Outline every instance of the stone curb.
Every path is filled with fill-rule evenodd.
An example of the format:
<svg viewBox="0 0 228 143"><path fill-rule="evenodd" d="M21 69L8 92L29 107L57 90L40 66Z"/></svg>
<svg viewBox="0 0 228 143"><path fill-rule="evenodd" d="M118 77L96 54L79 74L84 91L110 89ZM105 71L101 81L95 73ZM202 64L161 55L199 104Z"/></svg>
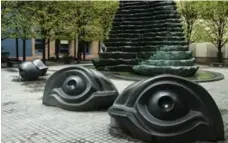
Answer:
<svg viewBox="0 0 228 143"><path fill-rule="evenodd" d="M111 78L119 79L123 80L132 81L139 81L144 79L148 79L149 77L136 78L128 77L120 75L115 75L117 74L104 72L103 73ZM222 80L224 79L224 75L220 73L216 72L206 71L214 74L215 74L215 77L211 79L199 80L190 80L198 83L208 82L212 82ZM202 70L200 71L204 71L206 70Z"/></svg>
<svg viewBox="0 0 228 143"><path fill-rule="evenodd" d="M115 79L125 80L130 81L136 81L134 82L139 81L144 79L148 79L149 77L136 78L132 77L128 77L120 75L117 75L117 74L104 71L100 71L104 74L110 78ZM210 79L200 80L190 80L198 83L208 82L211 82L223 80L224 79L224 75L220 73L216 72L209 71L205 70L200 70L203 71L204 71L212 73L216 76L215 77ZM87 67L89 65L93 65L91 64L81 64L81 66ZM57 70L50 70L52 69L48 70L49 71L59 71Z"/></svg>

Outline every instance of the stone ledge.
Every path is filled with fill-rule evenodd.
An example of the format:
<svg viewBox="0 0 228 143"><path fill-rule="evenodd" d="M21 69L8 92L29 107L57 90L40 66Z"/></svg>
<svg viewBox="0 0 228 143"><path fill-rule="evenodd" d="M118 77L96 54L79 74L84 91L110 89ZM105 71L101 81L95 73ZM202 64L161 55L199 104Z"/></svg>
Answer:
<svg viewBox="0 0 228 143"><path fill-rule="evenodd" d="M148 79L149 78L148 76L144 76L143 78L143 76L137 77L128 77L124 75L122 75L115 73L111 73L105 72L103 73L111 78L124 80L131 81L139 81L144 79ZM224 79L224 75L220 73L216 72L207 71L207 72L214 73L215 75L214 77L210 79L198 80L191 80L198 83L210 82L219 81ZM203 71L205 70L201 70L199 71Z"/></svg>

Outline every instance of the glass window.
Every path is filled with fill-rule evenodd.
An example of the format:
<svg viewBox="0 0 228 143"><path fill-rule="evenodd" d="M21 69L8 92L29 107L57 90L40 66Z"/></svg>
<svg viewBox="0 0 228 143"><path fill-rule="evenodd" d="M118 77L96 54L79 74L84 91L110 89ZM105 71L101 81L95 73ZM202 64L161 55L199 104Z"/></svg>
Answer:
<svg viewBox="0 0 228 143"><path fill-rule="evenodd" d="M60 45L59 52L62 53L68 53L69 51L69 41L67 40L60 40Z"/></svg>
<svg viewBox="0 0 228 143"><path fill-rule="evenodd" d="M85 52L88 56L90 53L89 52L90 42L87 42L86 45L85 50Z"/></svg>
<svg viewBox="0 0 228 143"><path fill-rule="evenodd" d="M42 52L43 51L42 40L40 39L36 39L35 42L35 48L36 52Z"/></svg>

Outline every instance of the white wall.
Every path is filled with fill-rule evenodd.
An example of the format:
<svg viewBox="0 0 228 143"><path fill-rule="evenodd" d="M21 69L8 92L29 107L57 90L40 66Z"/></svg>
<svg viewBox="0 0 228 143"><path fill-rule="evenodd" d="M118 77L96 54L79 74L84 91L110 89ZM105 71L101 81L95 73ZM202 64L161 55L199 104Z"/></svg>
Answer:
<svg viewBox="0 0 228 143"><path fill-rule="evenodd" d="M190 45L190 51L194 52L193 53L193 56L197 57L201 57L216 58L217 56L217 51L218 51L216 47L214 47L214 45L208 42L203 42L205 43L194 43ZM222 49L223 55L224 53L224 58L228 58L228 44L226 44Z"/></svg>
<svg viewBox="0 0 228 143"><path fill-rule="evenodd" d="M223 49L225 49L224 53L224 57L227 58L228 58L228 44L225 45L227 46Z"/></svg>

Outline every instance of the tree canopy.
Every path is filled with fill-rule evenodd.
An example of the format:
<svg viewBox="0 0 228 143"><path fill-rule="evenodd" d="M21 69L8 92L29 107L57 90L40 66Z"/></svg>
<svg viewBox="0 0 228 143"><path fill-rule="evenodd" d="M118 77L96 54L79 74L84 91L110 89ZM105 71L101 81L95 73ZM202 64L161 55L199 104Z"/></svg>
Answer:
<svg viewBox="0 0 228 143"><path fill-rule="evenodd" d="M186 38L187 36L189 41L190 40L196 42L211 42L218 50L218 61L221 62L222 60L222 54L221 50L224 45L228 42L228 1L197 1L191 2L185 1L181 2L177 1L177 5L180 13L182 17L184 25L189 25L190 22L190 26L184 26L186 33Z"/></svg>
<svg viewBox="0 0 228 143"><path fill-rule="evenodd" d="M112 21L117 10L118 6L118 2L112 1L114 2L106 1L75 1L73 2L66 2L64 3L67 8L72 9L71 11L66 14L64 18L65 20L64 22L60 23L60 33L63 33L68 36L72 38L72 37L77 36L81 39L86 40L84 41L97 40L102 40L107 38L111 27Z"/></svg>
<svg viewBox="0 0 228 143"><path fill-rule="evenodd" d="M198 22L199 27L201 27L201 28L197 30L203 32L206 34L197 34L196 38L197 36L198 41L205 41L213 43L216 47L220 46L218 44L220 43L222 47L225 43L227 43L228 38L227 33L228 35L228 2L226 1L207 1L205 2L198 2L198 4L199 14L200 18Z"/></svg>
<svg viewBox="0 0 228 143"><path fill-rule="evenodd" d="M106 38L111 27L112 20L115 14L118 7L118 2L114 1L113 2L107 1L49 1L10 1L2 1L2 28L1 32L3 37L18 37L20 38L25 36L31 38L35 37L53 39L61 37L65 37L71 39L77 35L84 40L102 40ZM24 35L21 30L12 32L16 27L27 30ZM33 32L33 34L30 33Z"/></svg>
<svg viewBox="0 0 228 143"><path fill-rule="evenodd" d="M178 1L176 3L177 5L177 9L178 11L181 15L181 17L183 21L183 25L186 38L189 44L192 39L192 33L194 26L194 25L196 22L199 15L198 14L197 6L198 2L196 1Z"/></svg>
<svg viewBox="0 0 228 143"><path fill-rule="evenodd" d="M59 39L71 40L77 37L81 40L88 41L97 40L101 41L108 38L108 34L110 30L114 16L118 8L118 1L2 1L1 11L2 21L1 26L2 40L6 38L19 38L25 40L34 38L38 39L42 39L43 49L45 49L45 42L50 40ZM43 50L43 59L45 63L46 50Z"/></svg>

